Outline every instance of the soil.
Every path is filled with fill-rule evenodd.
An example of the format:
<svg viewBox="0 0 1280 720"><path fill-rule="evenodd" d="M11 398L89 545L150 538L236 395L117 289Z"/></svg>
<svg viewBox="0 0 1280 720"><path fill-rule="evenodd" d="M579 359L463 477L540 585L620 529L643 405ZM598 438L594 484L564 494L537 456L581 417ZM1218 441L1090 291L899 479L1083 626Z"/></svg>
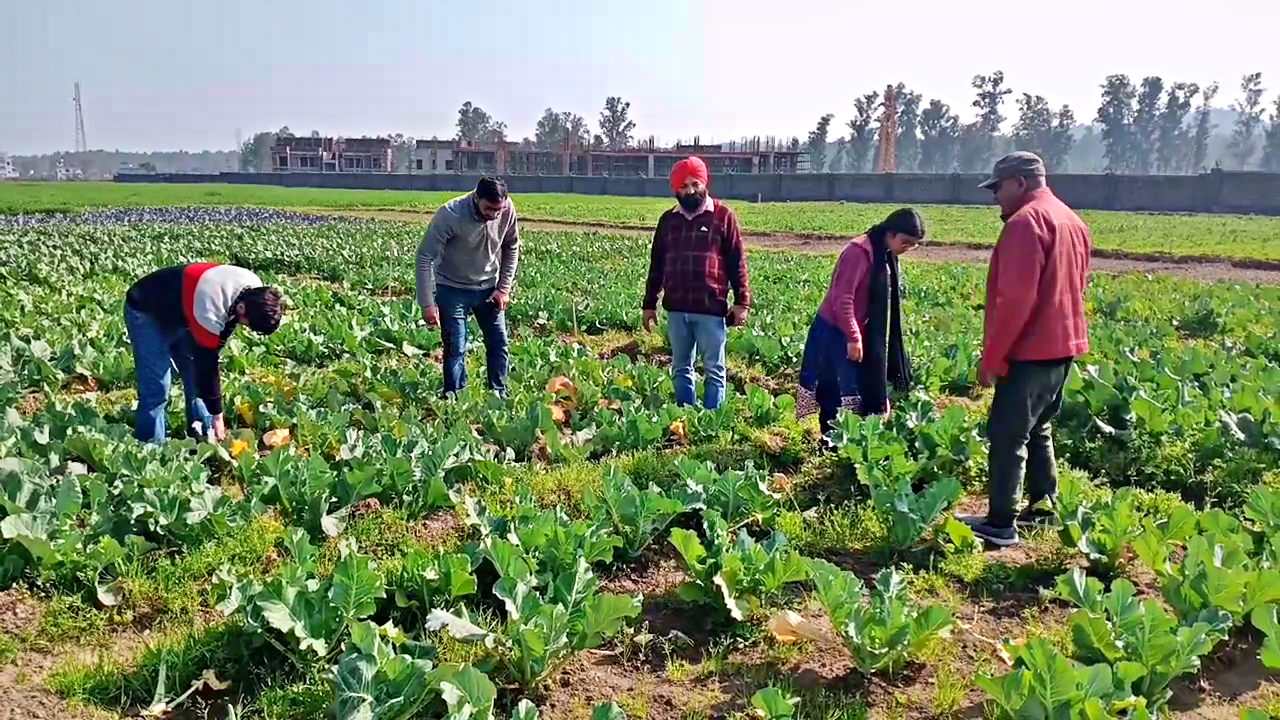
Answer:
<svg viewBox="0 0 1280 720"><path fill-rule="evenodd" d="M451 511L442 511L422 519L411 526L410 531L413 537L424 546L430 548L450 545L452 541L462 532L462 525L456 514Z"/></svg>
<svg viewBox="0 0 1280 720"><path fill-rule="evenodd" d="M1095 248L1091 262L1091 270L1111 274L1155 274L1181 277L1192 280L1242 282L1261 284L1280 284L1280 261L1132 253ZM837 254L849 240L845 237L775 233L753 233L744 236L744 240L755 247L820 254ZM914 250L909 258L925 262L984 264L989 260L991 247L977 244L934 242ZM526 228L556 231L603 232L651 238L653 230L606 224L589 224L547 220L521 221ZM314 210L320 212L367 218L419 222L428 222L432 213L389 210Z"/></svg>

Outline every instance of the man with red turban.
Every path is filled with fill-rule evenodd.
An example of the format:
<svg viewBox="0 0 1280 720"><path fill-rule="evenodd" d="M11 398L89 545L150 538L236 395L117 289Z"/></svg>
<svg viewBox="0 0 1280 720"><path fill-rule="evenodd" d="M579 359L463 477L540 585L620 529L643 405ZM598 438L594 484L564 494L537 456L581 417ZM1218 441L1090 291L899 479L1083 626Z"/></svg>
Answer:
<svg viewBox="0 0 1280 720"><path fill-rule="evenodd" d="M644 329L651 330L656 322L659 296L668 315L668 337L672 352L672 372L677 404L688 406L696 404L693 366L695 349L702 359L705 374L703 405L710 410L719 407L725 399L726 378L725 355L727 325L741 325L746 321L751 303L746 256L736 216L730 208L708 196L709 173L706 165L700 158L690 157L675 164L669 181L678 203L659 218L652 246L648 278L642 307ZM730 288L734 294L734 305L727 301Z"/></svg>

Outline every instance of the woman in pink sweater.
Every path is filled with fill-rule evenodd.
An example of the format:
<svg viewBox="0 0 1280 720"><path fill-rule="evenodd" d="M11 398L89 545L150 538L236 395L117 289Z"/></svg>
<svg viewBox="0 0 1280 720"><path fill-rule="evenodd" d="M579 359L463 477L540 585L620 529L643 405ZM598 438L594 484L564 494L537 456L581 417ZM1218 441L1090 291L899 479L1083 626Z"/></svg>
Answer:
<svg viewBox="0 0 1280 720"><path fill-rule="evenodd" d="M840 408L865 416L887 414L889 386L903 393L910 388L911 379L910 363L902 341L898 257L922 243L925 236L924 222L915 210L903 207L848 244L839 257L825 297L810 328L802 360L797 401L797 418L818 412L823 434L830 433Z"/></svg>

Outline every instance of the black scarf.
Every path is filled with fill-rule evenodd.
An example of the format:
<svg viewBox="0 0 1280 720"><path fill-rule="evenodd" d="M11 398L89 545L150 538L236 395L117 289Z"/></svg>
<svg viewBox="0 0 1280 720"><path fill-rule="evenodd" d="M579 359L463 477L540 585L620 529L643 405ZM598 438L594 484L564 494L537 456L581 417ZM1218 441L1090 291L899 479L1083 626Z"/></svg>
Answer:
<svg viewBox="0 0 1280 720"><path fill-rule="evenodd" d="M862 406L865 413L876 414L884 411L890 386L900 392L909 391L912 381L910 362L902 339L899 269L897 257L888 248L883 238L877 240L873 237L873 265L870 278L869 316L865 328L863 347L863 359L860 365L860 390Z"/></svg>

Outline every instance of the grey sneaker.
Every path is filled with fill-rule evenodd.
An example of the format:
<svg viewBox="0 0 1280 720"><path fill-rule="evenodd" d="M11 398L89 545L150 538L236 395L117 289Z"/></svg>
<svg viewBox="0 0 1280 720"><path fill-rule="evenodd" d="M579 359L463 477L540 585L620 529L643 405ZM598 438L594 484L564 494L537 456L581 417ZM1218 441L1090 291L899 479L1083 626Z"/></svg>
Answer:
<svg viewBox="0 0 1280 720"><path fill-rule="evenodd" d="M963 522L971 528L975 535L987 542L998 547L1008 547L1018 545L1020 540L1016 527L998 527L990 524L988 518L975 516L960 518Z"/></svg>

